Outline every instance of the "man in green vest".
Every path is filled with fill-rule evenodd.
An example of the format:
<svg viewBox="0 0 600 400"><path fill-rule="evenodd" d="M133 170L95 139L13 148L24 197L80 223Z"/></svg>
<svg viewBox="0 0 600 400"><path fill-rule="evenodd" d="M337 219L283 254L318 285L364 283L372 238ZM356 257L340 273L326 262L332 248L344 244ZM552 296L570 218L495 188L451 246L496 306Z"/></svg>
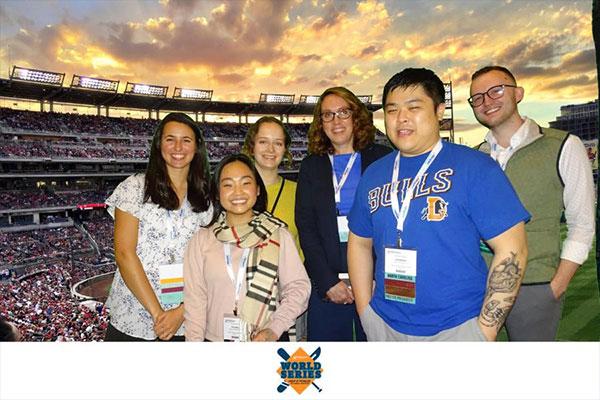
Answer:
<svg viewBox="0 0 600 400"><path fill-rule="evenodd" d="M472 74L469 103L477 120L489 130L479 149L487 153L498 162L509 178L523 203L532 216L526 227L529 249L528 264L523 283L514 306L505 323L510 341L551 341L555 339L560 319L564 294L577 269L586 259L592 243L595 228L594 217L594 187L591 168L584 145L578 137L562 131L541 127L532 120L519 114L518 104L524 97L524 88L518 86L512 73L503 66L487 66ZM560 232L560 222L563 211L567 222L568 234L561 247Z"/></svg>

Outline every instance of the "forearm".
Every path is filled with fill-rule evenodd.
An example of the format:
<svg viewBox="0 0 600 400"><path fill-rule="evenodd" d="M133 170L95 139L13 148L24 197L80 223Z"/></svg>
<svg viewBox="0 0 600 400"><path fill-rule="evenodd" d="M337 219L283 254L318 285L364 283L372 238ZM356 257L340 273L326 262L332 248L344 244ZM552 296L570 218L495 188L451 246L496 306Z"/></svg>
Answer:
<svg viewBox="0 0 600 400"><path fill-rule="evenodd" d="M186 341L204 341L207 322L207 295L203 273L203 265L202 258L196 256L201 247L197 239L198 235L195 235L187 246L184 258L184 315L185 333Z"/></svg>
<svg viewBox="0 0 600 400"><path fill-rule="evenodd" d="M348 246L348 267L352 290L354 295L357 310L360 314L364 310L371 300L373 288L373 268L372 245L372 240L360 237L350 232Z"/></svg>
<svg viewBox="0 0 600 400"><path fill-rule="evenodd" d="M572 261L564 259L561 259L557 269L553 278L550 284L554 294L557 299L564 294L571 280L575 274L577 270L580 265Z"/></svg>
<svg viewBox="0 0 600 400"><path fill-rule="evenodd" d="M140 261L137 255L123 254L117 254L116 261L125 284L142 305L151 315L154 321L163 310L157 298Z"/></svg>
<svg viewBox="0 0 600 400"><path fill-rule="evenodd" d="M484 332L488 338L494 339L502 326L515 301L523 278L527 260L527 252L526 248L516 248L505 251L496 251L495 255L492 261L488 277L486 292L479 318L480 323Z"/></svg>

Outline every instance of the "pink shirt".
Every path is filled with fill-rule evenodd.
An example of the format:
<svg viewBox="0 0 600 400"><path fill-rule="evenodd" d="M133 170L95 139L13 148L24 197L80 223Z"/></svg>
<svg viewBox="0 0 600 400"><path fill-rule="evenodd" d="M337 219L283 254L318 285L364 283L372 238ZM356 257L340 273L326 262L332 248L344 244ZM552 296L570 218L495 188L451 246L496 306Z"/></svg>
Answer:
<svg viewBox="0 0 600 400"><path fill-rule="evenodd" d="M210 228L201 228L190 240L184 256L184 314L185 336L187 341L202 341L206 339L213 341L223 341L223 316L233 312L235 300L234 286L227 273L223 243L217 240ZM310 282L291 235L286 229L280 228L279 278L279 299L276 310L272 315L268 327L278 336L295 324L296 318L306 310L311 288ZM243 253L243 249L231 246L233 274L237 276L240 259ZM240 293L246 293L245 279ZM243 296L239 302L245 301Z"/></svg>

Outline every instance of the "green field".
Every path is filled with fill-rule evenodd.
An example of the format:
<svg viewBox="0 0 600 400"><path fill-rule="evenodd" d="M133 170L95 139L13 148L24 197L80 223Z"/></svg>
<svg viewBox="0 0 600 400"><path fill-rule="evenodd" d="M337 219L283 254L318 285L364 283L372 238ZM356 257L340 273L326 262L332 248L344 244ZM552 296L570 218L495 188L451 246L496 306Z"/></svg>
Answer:
<svg viewBox="0 0 600 400"><path fill-rule="evenodd" d="M596 268L595 245L595 240L594 245L590 252L590 256L586 262L581 266L571 282L567 291L561 320L557 337L558 341L600 341L600 300ZM498 337L498 341L507 341L506 335L503 328Z"/></svg>

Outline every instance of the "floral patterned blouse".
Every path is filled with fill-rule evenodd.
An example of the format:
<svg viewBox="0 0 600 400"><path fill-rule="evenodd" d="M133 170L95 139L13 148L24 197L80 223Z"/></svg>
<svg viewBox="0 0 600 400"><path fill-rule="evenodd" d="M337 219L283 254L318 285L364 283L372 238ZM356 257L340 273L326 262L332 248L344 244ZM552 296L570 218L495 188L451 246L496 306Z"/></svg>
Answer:
<svg viewBox="0 0 600 400"><path fill-rule="evenodd" d="M115 207L130 214L139 220L138 238L136 251L152 287L160 303L159 288L159 265L182 262L186 245L196 231L210 221L212 214L212 206L206 212L194 213L187 199L179 210L168 211L151 202L143 203L144 186L145 174L136 174L121 182L106 202L110 214L114 219ZM106 304L110 311L110 323L120 331L128 335L149 340L156 339L151 315L142 305L127 287L117 269ZM161 304L163 309L167 310L178 306ZM176 335L184 335L184 329L182 324Z"/></svg>

